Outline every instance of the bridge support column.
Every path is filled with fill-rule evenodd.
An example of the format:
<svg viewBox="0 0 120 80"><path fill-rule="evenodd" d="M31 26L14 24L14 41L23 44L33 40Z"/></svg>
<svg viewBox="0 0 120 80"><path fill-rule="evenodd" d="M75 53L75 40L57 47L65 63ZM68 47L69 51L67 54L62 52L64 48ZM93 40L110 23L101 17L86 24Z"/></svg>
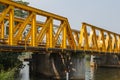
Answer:
<svg viewBox="0 0 120 80"><path fill-rule="evenodd" d="M72 62L71 69L71 73L70 71L71 79L74 80L85 80L85 55L81 53L72 53L71 58L71 64Z"/></svg>
<svg viewBox="0 0 120 80"><path fill-rule="evenodd" d="M112 67L110 68L115 67L119 67L120 69L120 60L118 55L115 55L108 54L104 55L95 55L93 58L91 55L91 59L94 59L90 61L95 64L99 67Z"/></svg>
<svg viewBox="0 0 120 80"><path fill-rule="evenodd" d="M34 76L37 76L42 78L43 77L47 77L45 78L52 76L50 69L51 69L50 62L49 63L49 58L50 54L38 53L34 53L33 55L32 53L32 58L30 62L30 74Z"/></svg>
<svg viewBox="0 0 120 80"><path fill-rule="evenodd" d="M32 58L30 64L30 72L33 76L34 73L34 75L44 79L44 78L56 80L57 79L66 79L66 75L67 71L69 73L68 78L71 79L75 80L76 79L85 80L85 60L84 56L78 53L79 54L75 53L34 53L33 55L32 53Z"/></svg>

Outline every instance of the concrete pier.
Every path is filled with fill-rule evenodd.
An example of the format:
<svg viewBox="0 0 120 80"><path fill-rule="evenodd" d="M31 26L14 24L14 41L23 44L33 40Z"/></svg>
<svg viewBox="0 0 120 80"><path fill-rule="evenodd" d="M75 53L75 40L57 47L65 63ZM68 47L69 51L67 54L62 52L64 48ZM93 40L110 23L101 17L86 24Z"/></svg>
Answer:
<svg viewBox="0 0 120 80"><path fill-rule="evenodd" d="M116 68L120 67L120 59L118 55L112 55L114 54L110 55L112 54L108 54L104 55L93 55L95 56L91 55L91 65L93 66L97 65L99 67L108 67L111 68L109 67L114 68L112 67ZM93 63L95 64L92 64Z"/></svg>
<svg viewBox="0 0 120 80"><path fill-rule="evenodd" d="M34 53L33 55L32 53L32 58L30 62L30 72L31 74L41 78L51 79L55 80L54 79L56 80L57 79L66 79L66 75L68 72L67 78L72 79L86 80L85 79L85 60L84 55L81 55L81 53Z"/></svg>

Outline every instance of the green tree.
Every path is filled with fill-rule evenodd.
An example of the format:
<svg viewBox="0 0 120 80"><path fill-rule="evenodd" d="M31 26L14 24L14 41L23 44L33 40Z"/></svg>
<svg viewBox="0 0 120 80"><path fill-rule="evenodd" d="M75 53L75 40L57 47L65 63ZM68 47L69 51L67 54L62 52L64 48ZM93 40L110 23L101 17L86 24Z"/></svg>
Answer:
<svg viewBox="0 0 120 80"><path fill-rule="evenodd" d="M5 7L6 6L0 3L0 11L1 13L4 9Z"/></svg>
<svg viewBox="0 0 120 80"><path fill-rule="evenodd" d="M18 56L22 53L10 52L0 52L0 69L3 70L7 70L11 68L15 68L14 67L19 65L20 64L22 63L18 60Z"/></svg>
<svg viewBox="0 0 120 80"><path fill-rule="evenodd" d="M28 12L25 11L20 9L15 9L15 16L24 18L24 16L25 18L27 14L28 16ZM13 0L16 2L20 4L27 5L25 6L29 5L29 2L25 2L21 0Z"/></svg>
<svg viewBox="0 0 120 80"><path fill-rule="evenodd" d="M15 11L15 16L24 18L28 13L26 11L16 8ZM29 2L27 2L20 0L12 0L20 4L27 5L25 6L29 5ZM7 6L0 3L0 12L2 12L6 7Z"/></svg>

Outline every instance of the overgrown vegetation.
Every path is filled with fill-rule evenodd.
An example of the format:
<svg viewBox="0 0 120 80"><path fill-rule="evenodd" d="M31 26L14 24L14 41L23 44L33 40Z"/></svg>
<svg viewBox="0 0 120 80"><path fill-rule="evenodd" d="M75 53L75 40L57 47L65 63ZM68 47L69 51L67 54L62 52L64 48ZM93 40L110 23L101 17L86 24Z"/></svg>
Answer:
<svg viewBox="0 0 120 80"><path fill-rule="evenodd" d="M14 80L15 75L14 75L16 71L17 73L17 69L19 68L19 65L20 67L22 63L18 58L18 56L22 53L10 52L0 52L0 80Z"/></svg>
<svg viewBox="0 0 120 80"><path fill-rule="evenodd" d="M16 68L12 68L14 69L11 69L7 71L1 71L0 74L0 80L14 80L15 72L16 72Z"/></svg>
<svg viewBox="0 0 120 80"><path fill-rule="evenodd" d="M21 65L21 62L18 58L18 56L22 53L10 52L0 52L0 72L1 70L5 70L5 71L9 69L11 69L19 65L20 63Z"/></svg>

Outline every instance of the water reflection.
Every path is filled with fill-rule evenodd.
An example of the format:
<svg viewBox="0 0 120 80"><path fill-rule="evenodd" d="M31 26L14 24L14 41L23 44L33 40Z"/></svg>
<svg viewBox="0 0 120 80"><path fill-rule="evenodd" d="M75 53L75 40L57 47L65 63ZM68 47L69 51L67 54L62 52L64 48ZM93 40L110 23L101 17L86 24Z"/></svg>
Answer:
<svg viewBox="0 0 120 80"><path fill-rule="evenodd" d="M29 62L23 62L23 65L21 70L20 71L19 76L17 80L30 80L29 71L29 64L28 66Z"/></svg>
<svg viewBox="0 0 120 80"><path fill-rule="evenodd" d="M87 65L86 68L86 79L84 80L120 80L120 69L106 68L94 68L89 66L91 65ZM89 64L89 62L86 63Z"/></svg>
<svg viewBox="0 0 120 80"><path fill-rule="evenodd" d="M113 69L107 68L109 69L104 68L100 68L98 69L93 73L95 73L94 80L120 80L120 69Z"/></svg>
<svg viewBox="0 0 120 80"><path fill-rule="evenodd" d="M85 80L120 80L120 69L116 69L106 68L99 68L95 69L90 67L89 62L86 62L86 76L85 74L86 78ZM19 74L19 78L16 80L40 80L42 79L34 78L30 78L29 73L29 67L28 62L23 62L24 66L25 65L23 69L22 68Z"/></svg>

